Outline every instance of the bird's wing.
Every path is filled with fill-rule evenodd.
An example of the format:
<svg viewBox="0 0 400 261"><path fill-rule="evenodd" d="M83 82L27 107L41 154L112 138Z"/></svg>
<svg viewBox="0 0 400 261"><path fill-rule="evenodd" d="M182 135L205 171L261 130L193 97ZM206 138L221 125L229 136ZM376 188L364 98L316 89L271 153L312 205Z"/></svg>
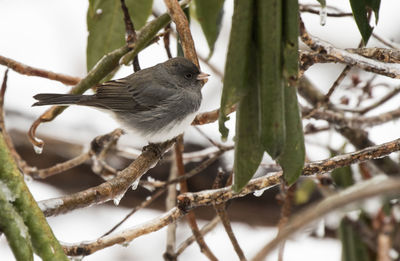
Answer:
<svg viewBox="0 0 400 261"><path fill-rule="evenodd" d="M162 86L155 78L141 77L137 77L133 78L128 76L128 77L122 79L110 81L102 84L98 86L97 91L91 100L87 101L86 105L89 105L109 109L113 111L126 111L130 112L135 111L144 111L151 110L165 103L172 96L177 93L173 89L165 87L164 84Z"/></svg>

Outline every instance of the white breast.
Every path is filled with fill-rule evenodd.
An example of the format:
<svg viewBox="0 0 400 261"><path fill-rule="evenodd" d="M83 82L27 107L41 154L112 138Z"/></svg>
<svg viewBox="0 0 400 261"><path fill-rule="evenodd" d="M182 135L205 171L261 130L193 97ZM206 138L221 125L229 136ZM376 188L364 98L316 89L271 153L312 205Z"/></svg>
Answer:
<svg viewBox="0 0 400 261"><path fill-rule="evenodd" d="M197 113L195 112L194 112L185 117L182 121L173 121L163 128L162 128L156 132L146 133L141 133L141 137L142 135L148 142L153 143L158 143L166 141L171 139L183 133L191 124L195 117Z"/></svg>

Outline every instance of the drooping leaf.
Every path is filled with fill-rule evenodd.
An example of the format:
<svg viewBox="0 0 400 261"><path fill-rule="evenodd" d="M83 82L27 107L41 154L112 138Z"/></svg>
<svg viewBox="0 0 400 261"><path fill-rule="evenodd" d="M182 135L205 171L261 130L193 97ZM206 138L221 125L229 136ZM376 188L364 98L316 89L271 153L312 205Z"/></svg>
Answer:
<svg viewBox="0 0 400 261"><path fill-rule="evenodd" d="M346 219L342 219L339 229L339 234L342 245L342 261L367 261L371 260L368 254L368 249L364 242L363 243L362 237L359 233L359 229L357 229Z"/></svg>
<svg viewBox="0 0 400 261"><path fill-rule="evenodd" d="M219 117L219 130L224 141L227 137L229 132L224 123L230 118L226 116L229 112L231 107L237 103L248 92L246 78L247 80L246 72L247 62L251 38L251 28L253 20L253 0L248 0L244 1L240 0L235 0L234 5L234 13L232 19L232 26L229 43L223 85Z"/></svg>
<svg viewBox="0 0 400 261"><path fill-rule="evenodd" d="M283 175L286 182L290 185L296 182L300 175L301 175L304 164L305 157L305 153L304 138L302 124L299 109L296 92L296 88L289 86L284 87L285 101L285 119L286 135L286 139L282 154L278 157L278 161L281 166L283 170Z"/></svg>
<svg viewBox="0 0 400 261"><path fill-rule="evenodd" d="M125 40L125 26L120 1L98 0L89 0L89 8L87 14L88 39L87 48L87 72L106 54L118 48L124 44ZM139 30L145 23L151 12L152 4L153 0L126 0L126 5L128 9L136 30Z"/></svg>
<svg viewBox="0 0 400 261"><path fill-rule="evenodd" d="M261 0L256 0L257 19L256 26L257 30L256 37L258 49L258 63L260 92L261 132L261 142L264 148L273 159L277 158L281 154L285 141L284 101L284 93L283 89L281 48L282 46L282 0L271 0L267 1Z"/></svg>
<svg viewBox="0 0 400 261"><path fill-rule="evenodd" d="M359 30L362 36L364 44L366 44L368 41L372 33L373 29L370 25L368 19L368 10L369 8L373 10L375 14L377 24L379 16L380 0L350 0L350 2L353 14L355 20Z"/></svg>
<svg viewBox="0 0 400 261"><path fill-rule="evenodd" d="M283 75L287 83L294 86L297 80L299 63L298 61L299 57L298 51L299 23L299 15L298 0L283 0L283 33L282 37L283 47Z"/></svg>
<svg viewBox="0 0 400 261"><path fill-rule="evenodd" d="M256 55L254 48L250 53L252 56L249 63L246 80L248 84L249 91L241 100L238 105L236 115L235 151L234 158L234 177L233 190L239 192L249 181L257 170L263 155L264 151L260 143L259 100L259 90L257 82L257 72L255 63L250 62Z"/></svg>
<svg viewBox="0 0 400 261"><path fill-rule="evenodd" d="M223 8L224 0L195 0L195 6L196 16L202 28L204 34L206 38L210 51L209 57L211 57L214 49L214 45L220 31L222 18L223 14Z"/></svg>
<svg viewBox="0 0 400 261"><path fill-rule="evenodd" d="M326 0L316 0L320 3L321 7L325 7L326 5Z"/></svg>

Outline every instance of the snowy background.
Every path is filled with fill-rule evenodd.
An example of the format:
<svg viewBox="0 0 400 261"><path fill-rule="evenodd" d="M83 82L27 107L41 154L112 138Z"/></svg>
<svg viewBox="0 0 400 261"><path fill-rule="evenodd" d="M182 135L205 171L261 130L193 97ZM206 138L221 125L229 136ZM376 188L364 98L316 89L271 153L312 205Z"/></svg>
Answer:
<svg viewBox="0 0 400 261"><path fill-rule="evenodd" d="M89 2L80 0L66 1L39 0L35 1L9 0L0 0L0 54L31 66L80 77L84 77L86 73L86 13ZM49 222L59 240L68 243L95 239L120 220L130 210L115 206L97 206L92 208L77 210L65 215L48 218ZM71 88L60 83L37 77L27 77L10 70L5 104L6 110L21 112L24 116L20 118L6 116L6 126L10 129L16 129L27 132L31 123L46 109L42 107L31 107L34 94L46 92L65 93ZM80 144L86 144L95 136L109 132L118 127L115 121L107 115L89 108L71 107L50 123L42 124L38 130L37 135L55 136ZM166 230L162 230L136 239L127 247L116 246L105 249L85 258L85 260L162 260L162 254L165 250ZM341 48L356 47L361 38L356 26L352 18L328 18L325 26L319 25L319 15L303 14L302 16L310 33ZM287 243L285 250L285 261L298 260L340 260L340 242L330 239L321 239L300 235ZM233 228L246 257L252 257L265 243L276 235L276 229L233 223ZM400 42L399 17L400 4L398 0L386 0L381 3L380 20L375 32L384 38ZM327 158L330 152L318 145L329 145L334 148L343 144L342 138L333 131L307 137L307 155L312 160ZM210 62L223 72L229 34L233 5L233 0L226 0L223 27ZM238 259L221 225L204 238L212 250L220 260L234 260ZM311 67L306 73L323 92L328 89L342 70L342 65L327 64ZM213 74L203 90L204 101L200 111L205 111L218 108L222 86L221 79ZM162 43L153 45L140 53L141 68L145 68L167 59ZM398 123L388 123L372 130L370 137L374 142L379 143L398 138ZM63 195L60 191L38 182L32 181L28 184L37 200ZM119 230L126 228L158 216L161 212L150 210L141 210L125 223ZM207 44L198 24L193 23L192 27L196 48L205 58L208 54ZM205 260L195 243L181 255L181 260ZM14 260L3 235L0 239L0 260ZM139 147L146 143L129 134L122 137L119 143ZM209 144L192 128L185 133L185 139L201 144ZM219 140L217 123L200 127L213 139ZM344 11L350 12L350 7L347 0L326 1ZM178 243L185 239L190 233L187 225L178 226ZM121 68L115 78L119 78L132 73L132 67ZM160 13L165 9L162 0L156 0L153 5ZM233 134L234 119L228 123L231 139ZM376 89L376 97L382 96L385 90ZM206 65L202 64L202 71L212 72ZM226 156L227 165L231 164L231 153ZM398 82L383 77L384 81L394 84ZM369 45L373 46L378 43L372 38ZM1 78L6 67L0 66ZM276 256L272 255L267 260L276 260ZM386 104L381 110L388 108L391 104ZM318 1L306 1L316 5ZM175 42L171 41L171 46L175 46ZM354 150L349 145L347 150ZM333 96L333 100L341 98ZM373 114L381 112L377 109Z"/></svg>

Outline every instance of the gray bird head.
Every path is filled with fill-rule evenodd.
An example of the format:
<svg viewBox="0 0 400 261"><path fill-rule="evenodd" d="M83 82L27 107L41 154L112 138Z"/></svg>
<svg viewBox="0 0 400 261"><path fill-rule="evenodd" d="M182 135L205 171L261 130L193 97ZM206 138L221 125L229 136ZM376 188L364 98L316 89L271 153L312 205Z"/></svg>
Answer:
<svg viewBox="0 0 400 261"><path fill-rule="evenodd" d="M183 57L176 57L169 60L162 64L166 70L169 76L174 78L174 82L179 86L176 87L187 88L201 88L201 81L207 78L209 75L205 73L199 71L196 65L189 60Z"/></svg>

